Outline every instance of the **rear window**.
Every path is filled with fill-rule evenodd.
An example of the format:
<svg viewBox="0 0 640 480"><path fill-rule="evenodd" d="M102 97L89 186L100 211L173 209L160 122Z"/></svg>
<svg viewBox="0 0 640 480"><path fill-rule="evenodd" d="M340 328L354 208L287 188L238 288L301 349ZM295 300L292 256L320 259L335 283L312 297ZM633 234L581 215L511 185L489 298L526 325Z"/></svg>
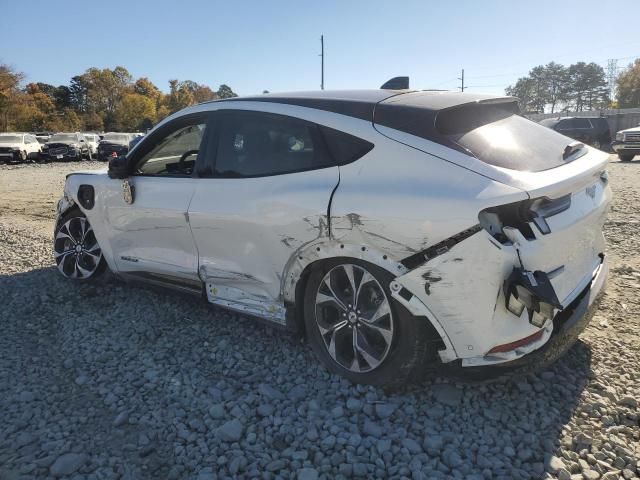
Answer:
<svg viewBox="0 0 640 480"><path fill-rule="evenodd" d="M371 143L362 139L340 131L327 127L321 126L320 129L329 150L332 156L339 165L343 165L349 163L358 159L373 149L374 145Z"/></svg>
<svg viewBox="0 0 640 480"><path fill-rule="evenodd" d="M541 171L551 169L568 163L563 158L564 149L572 140L542 125L533 122L515 114L512 105L493 105L471 104L440 111L436 120L436 129L451 142L457 144L483 162L499 167L523 171Z"/></svg>

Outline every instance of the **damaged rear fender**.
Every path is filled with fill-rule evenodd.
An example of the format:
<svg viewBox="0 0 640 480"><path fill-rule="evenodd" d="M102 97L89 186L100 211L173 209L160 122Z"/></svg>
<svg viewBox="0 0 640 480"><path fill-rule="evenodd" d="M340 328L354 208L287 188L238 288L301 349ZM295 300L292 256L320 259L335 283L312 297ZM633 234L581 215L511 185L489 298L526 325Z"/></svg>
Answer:
<svg viewBox="0 0 640 480"><path fill-rule="evenodd" d="M284 301L290 303L295 303L297 286L305 271L312 268L312 264L325 260L343 257L362 260L382 268L390 273L395 277L407 273L408 269L384 252L368 246L360 244L341 243L327 238L322 238L298 249L288 260L281 277L281 290Z"/></svg>

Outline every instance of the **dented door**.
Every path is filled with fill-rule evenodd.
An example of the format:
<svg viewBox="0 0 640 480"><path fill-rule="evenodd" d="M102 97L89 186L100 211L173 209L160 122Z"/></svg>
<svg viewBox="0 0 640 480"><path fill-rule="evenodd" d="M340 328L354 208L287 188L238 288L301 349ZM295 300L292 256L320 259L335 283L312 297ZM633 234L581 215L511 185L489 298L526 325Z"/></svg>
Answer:
<svg viewBox="0 0 640 480"><path fill-rule="evenodd" d="M237 179L227 178L200 179L189 209L190 223L199 254L199 276L206 284L208 298L211 302L263 316L279 322L284 322L284 309L280 297L282 274L286 264L299 248L327 234L327 210L331 194L338 182L338 166L317 170L266 177Z"/></svg>

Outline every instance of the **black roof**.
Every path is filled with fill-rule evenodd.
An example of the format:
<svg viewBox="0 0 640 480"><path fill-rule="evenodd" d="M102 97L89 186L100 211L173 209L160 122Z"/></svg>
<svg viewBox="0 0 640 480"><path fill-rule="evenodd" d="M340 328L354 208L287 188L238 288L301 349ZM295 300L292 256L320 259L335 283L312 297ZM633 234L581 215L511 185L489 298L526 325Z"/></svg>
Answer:
<svg viewBox="0 0 640 480"><path fill-rule="evenodd" d="M516 102L515 97L502 97L493 95L444 91L386 90L334 90L306 91L287 93L277 93L217 100L214 102L245 101L258 101L296 105L328 111L358 118L369 121L374 121L374 114L377 106L384 106L382 110L397 112L408 109L419 109L424 114L428 112L434 113L441 110L465 104L503 102Z"/></svg>

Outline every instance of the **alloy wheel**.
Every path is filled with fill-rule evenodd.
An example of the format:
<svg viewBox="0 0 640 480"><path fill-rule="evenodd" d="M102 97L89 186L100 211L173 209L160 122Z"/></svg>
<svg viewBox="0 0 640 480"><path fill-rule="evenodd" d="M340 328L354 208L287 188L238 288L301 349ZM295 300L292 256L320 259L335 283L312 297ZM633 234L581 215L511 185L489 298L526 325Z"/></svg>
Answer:
<svg viewBox="0 0 640 480"><path fill-rule="evenodd" d="M388 355L394 338L394 319L386 293L374 275L361 266L352 264L342 264L333 268L324 276L316 293L315 306L315 320L325 347L332 359L344 368L355 373L363 373L371 371L381 365Z"/></svg>
<svg viewBox="0 0 640 480"><path fill-rule="evenodd" d="M59 271L66 277L76 279L87 279L93 275L97 270L100 264L102 257L102 253L94 234L93 229L85 217L73 217L64 223L58 230L55 237L54 246L54 253L57 266Z"/></svg>

